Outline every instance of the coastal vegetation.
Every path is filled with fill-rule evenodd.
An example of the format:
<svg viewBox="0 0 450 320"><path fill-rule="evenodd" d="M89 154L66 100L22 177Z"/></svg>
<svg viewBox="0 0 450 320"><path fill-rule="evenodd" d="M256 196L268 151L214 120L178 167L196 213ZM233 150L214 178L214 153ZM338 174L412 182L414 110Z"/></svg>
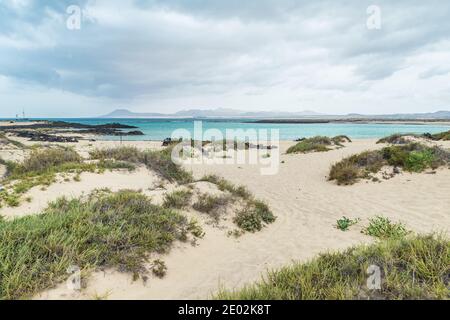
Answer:
<svg viewBox="0 0 450 320"><path fill-rule="evenodd" d="M439 133L431 135L431 139L434 140L439 141L441 140L446 141L450 141L450 130L448 131ZM428 134L427 136L429 136Z"/></svg>
<svg viewBox="0 0 450 320"><path fill-rule="evenodd" d="M233 195L234 196L239 197L243 199L248 199L252 198L252 194L248 190L247 188L243 186L239 186L235 185L224 179L216 175L205 175L198 181L208 182L217 185L218 189L221 191L226 191Z"/></svg>
<svg viewBox="0 0 450 320"><path fill-rule="evenodd" d="M178 190L171 193L166 194L164 198L164 202L163 206L167 208L182 209L183 209L189 206L193 194L191 190Z"/></svg>
<svg viewBox="0 0 450 320"><path fill-rule="evenodd" d="M395 134L379 139L377 142L377 144L385 143L390 144L408 144L410 141L411 140L407 138L417 138L421 136L414 134Z"/></svg>
<svg viewBox="0 0 450 320"><path fill-rule="evenodd" d="M368 151L345 158L331 167L329 176L329 180L336 180L339 185L350 185L355 183L360 179L367 178L371 178L385 166L391 166L395 168L399 168L408 172L421 172L428 168L435 169L450 164L450 152L435 146L430 147L420 143L409 143L404 145L395 145L386 147L380 150Z"/></svg>
<svg viewBox="0 0 450 320"><path fill-rule="evenodd" d="M24 144L20 142L13 139L10 139L4 132L0 132L0 146L1 144L5 145L9 145L9 144L19 149L23 149L27 148Z"/></svg>
<svg viewBox="0 0 450 320"><path fill-rule="evenodd" d="M410 233L402 223L395 223L391 222L388 218L380 216L371 219L368 226L364 228L362 232L367 235L378 238L383 239L399 239L404 237Z"/></svg>
<svg viewBox="0 0 450 320"><path fill-rule="evenodd" d="M448 288L450 268L448 262L450 258L450 243L448 239L439 235L414 236L397 239L391 239L378 242L369 246L357 246L342 252L322 254L317 258L305 263L296 263L278 270L272 271L261 281L237 291L231 291L221 290L215 297L216 299L237 300L304 300L367 299L386 299L390 300L411 299L450 299ZM381 290L370 290L367 285L370 275L371 266L379 267L381 272Z"/></svg>
<svg viewBox="0 0 450 320"><path fill-rule="evenodd" d="M241 202L242 208L237 211L233 219L233 221L242 231L255 232L262 230L263 227L276 221L276 217L270 209L267 204L259 200L255 199L253 195L243 186L237 186L220 177L213 175L206 175L199 181L205 181L217 185L218 189L224 192L228 192L233 198L226 197L223 199L219 197L206 196L198 203L197 208L203 209L204 208L213 211L215 207L220 208L224 202L229 202L232 200L236 200Z"/></svg>
<svg viewBox="0 0 450 320"><path fill-rule="evenodd" d="M74 175L73 179L76 181L80 179L80 173L85 172L94 172L101 173L106 170L121 169L134 170L135 167L130 163L105 160L97 162L85 162L79 154L74 149L63 147L38 147L32 149L22 162L17 162L0 160L0 164L3 164L6 168L6 175L1 181L3 189L0 193L0 205L5 204L12 207L19 206L22 195L34 187L38 186L47 187L56 182L58 174L65 175L70 174Z"/></svg>
<svg viewBox="0 0 450 320"><path fill-rule="evenodd" d="M137 164L142 164L154 171L162 177L172 182L177 182L181 184L191 183L193 180L192 174L173 162L171 158L172 146L159 151L150 150L142 151L134 147L116 147L118 148L97 149L90 152L91 159L104 160L112 159L119 161L126 161Z"/></svg>
<svg viewBox="0 0 450 320"><path fill-rule="evenodd" d="M186 241L195 234L201 234L196 223L189 222L187 218L172 209L152 204L151 199L140 193L126 190L115 193L104 190L92 193L89 197L70 200L62 198L50 204L43 213L9 221L0 219L0 299L16 299L27 298L66 279L68 268L73 265L79 266L82 272L88 272L100 268L111 267L123 272L132 272L136 277L146 274L145 262L152 253L159 254L168 252L175 241ZM153 265L152 271L158 275L165 273L165 265L159 262Z"/></svg>
<svg viewBox="0 0 450 320"><path fill-rule="evenodd" d="M218 223L221 217L226 211L227 206L230 202L232 198L230 196L224 195L217 196L204 193L198 196L198 200L194 203L193 208L198 211L206 214L212 218L215 223Z"/></svg>
<svg viewBox="0 0 450 320"><path fill-rule="evenodd" d="M288 154L297 153L322 152L324 152L332 150L332 147L344 147L343 142L352 142L350 138L346 136L342 135L331 138L323 136L318 136L302 140L295 145L289 148L287 151Z"/></svg>
<svg viewBox="0 0 450 320"><path fill-rule="evenodd" d="M345 216L338 220L337 219L336 228L342 231L348 231L350 227L356 224L361 220L357 219L351 219Z"/></svg>
<svg viewBox="0 0 450 320"><path fill-rule="evenodd" d="M277 219L267 205L263 202L255 199L250 199L241 210L239 210L233 220L240 229L250 232L256 232L262 230L263 227L272 223Z"/></svg>
<svg viewBox="0 0 450 320"><path fill-rule="evenodd" d="M450 141L450 131L445 131L447 132L442 132L434 134L427 133L423 134L403 133L405 134L394 134L383 138L377 141L378 144L382 143L395 144L406 144L410 142L411 142L411 138L420 139L430 140L435 141Z"/></svg>

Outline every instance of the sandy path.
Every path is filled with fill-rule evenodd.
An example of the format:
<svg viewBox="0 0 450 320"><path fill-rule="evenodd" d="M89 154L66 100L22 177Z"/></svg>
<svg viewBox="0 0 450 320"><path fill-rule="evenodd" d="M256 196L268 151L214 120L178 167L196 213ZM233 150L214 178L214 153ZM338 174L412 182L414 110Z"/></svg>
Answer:
<svg viewBox="0 0 450 320"><path fill-rule="evenodd" d="M167 276L162 280L151 278L146 285L139 281L133 283L130 276L112 271L94 273L88 280L88 288L78 295L67 290L64 284L41 295L42 299L91 298L96 294L107 294L110 299L186 299L207 298L222 285L228 288L237 288L249 282L259 279L267 269L289 264L293 260L307 260L324 251L345 248L355 244L372 242L372 238L360 234L361 227L367 223L367 219L376 215L384 215L396 221L401 221L416 232L450 231L450 170L439 170L436 175L422 174L404 174L382 183L362 182L347 188L325 181L330 165L343 157L369 149L381 148L372 140L358 140L344 148L328 152L302 155L282 155L279 174L272 176L261 176L258 167L241 165L211 166L198 166L192 168L197 178L206 173L216 173L233 182L244 184L259 198L267 201L279 219L274 224L259 233L245 235L238 240L226 237L223 230L206 227L207 236L199 242L200 246L179 245L164 259L169 269ZM353 218L359 217L363 220L348 232L341 232L333 227L337 219L344 215ZM283 151L292 143L283 143Z"/></svg>

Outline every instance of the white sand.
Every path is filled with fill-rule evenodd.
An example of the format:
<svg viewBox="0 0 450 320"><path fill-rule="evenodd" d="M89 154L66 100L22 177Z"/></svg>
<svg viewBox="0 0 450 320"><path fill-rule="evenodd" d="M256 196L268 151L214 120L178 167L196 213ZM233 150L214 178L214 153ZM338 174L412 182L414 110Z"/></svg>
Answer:
<svg viewBox="0 0 450 320"><path fill-rule="evenodd" d="M338 186L326 179L331 164L340 160L344 157L370 149L381 148L374 140L356 140L345 148L323 153L282 155L279 174L272 176L261 176L258 167L247 165L228 165L196 166L192 167L196 177L200 177L205 173L219 174L232 182L246 185L258 198L266 201L278 217L277 221L259 233L245 235L237 240L227 236L224 230L205 225L206 235L197 248L187 244L177 244L170 254L162 258L168 266L168 275L163 279L150 278L146 284L141 281L132 282L130 275L110 270L103 272L94 272L87 280L87 288L80 293L71 292L64 284L39 295L38 299L64 299L71 298L90 299L97 295L106 295L111 299L188 299L207 298L221 286L228 288L238 288L261 277L267 269L286 265L295 260L305 261L324 251L341 249L361 243L369 243L374 240L359 232L371 217L382 215L404 223L412 230L423 233L437 231L450 232L450 169L439 169L436 174L402 174L390 180L377 183L364 181L352 186ZM362 218L361 222L346 233L334 228L335 221L345 215L351 218ZM138 188L146 187L141 176L129 175L130 183L109 180L119 188L133 184ZM87 185L108 185L107 176L82 177ZM292 143L286 142L281 144L283 153ZM450 143L442 143L448 148Z"/></svg>
<svg viewBox="0 0 450 320"><path fill-rule="evenodd" d="M27 121L15 121L11 120L5 121L7 120L3 120L1 121L0 122L0 127L4 127L19 126L25 126L32 125L40 123L44 123L45 122Z"/></svg>

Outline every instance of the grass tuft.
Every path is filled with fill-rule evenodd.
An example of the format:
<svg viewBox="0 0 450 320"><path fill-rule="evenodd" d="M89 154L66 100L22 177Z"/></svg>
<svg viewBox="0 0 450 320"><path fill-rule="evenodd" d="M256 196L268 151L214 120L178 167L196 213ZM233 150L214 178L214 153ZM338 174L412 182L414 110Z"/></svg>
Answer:
<svg viewBox="0 0 450 320"><path fill-rule="evenodd" d="M138 274L146 272L143 264L150 253L165 253L170 249L174 241L186 239L189 224L186 218L175 211L152 204L149 198L139 193L125 190L116 193L102 192L93 193L86 199L69 200L62 198L52 204L40 215L35 215L9 221L0 221L0 299L16 299L27 298L67 278L66 269L73 264L79 266L83 272L101 267L115 267L120 271Z"/></svg>
<svg viewBox="0 0 450 320"><path fill-rule="evenodd" d="M133 147L117 147L119 148L105 149L98 149L91 152L90 155L92 159L112 159L122 161L128 161L133 163L137 163L145 165L150 169L169 181L175 181L181 184L189 183L193 181L192 174L183 169L182 167L172 161L171 155L173 147L169 147L160 151L147 150L149 151L141 151Z"/></svg>
<svg viewBox="0 0 450 320"><path fill-rule="evenodd" d="M240 290L233 292L223 290L214 298L229 300L322 300L367 299L405 300L416 299L449 299L449 275L450 243L448 239L441 236L417 236L406 239L387 240L368 246L358 246L339 253L326 253L307 263L296 263L290 266L269 273L266 278L255 284L247 286ZM381 290L368 290L367 283L369 275L367 269L372 265L377 265L381 270Z"/></svg>
<svg viewBox="0 0 450 320"><path fill-rule="evenodd" d="M80 174L83 172L96 172L101 173L107 170L120 169L135 170L134 165L120 161L116 162L109 160L102 160L97 163L85 163L78 153L74 150L70 148L56 147L58 148L34 148L28 156L23 161L19 163L8 161L0 161L3 164L7 167L7 175L1 182L6 188L0 192L0 202L3 202L12 207L19 206L21 196L35 186L40 186L47 187L56 182L57 173L75 173L74 181L80 181Z"/></svg>
<svg viewBox="0 0 450 320"><path fill-rule="evenodd" d="M323 136L318 136L306 139L303 140L288 149L287 152L288 154L297 153L322 152L333 150L329 147L336 146L343 147L342 143L347 142L351 142L351 138L342 135L331 138Z"/></svg>
<svg viewBox="0 0 450 320"><path fill-rule="evenodd" d="M378 216L370 220L369 226L365 228L362 232L367 235L383 239L398 239L404 237L410 233L403 224L399 223L395 223L391 222L388 218Z"/></svg>
<svg viewBox="0 0 450 320"><path fill-rule="evenodd" d="M233 221L242 229L249 232L256 232L261 230L266 225L275 222L276 218L266 204L258 200L250 200L244 208L237 213Z"/></svg>
<svg viewBox="0 0 450 320"><path fill-rule="evenodd" d="M361 220L359 219L351 219L344 216L341 219L337 220L336 227L338 229L342 231L346 231L349 230L350 227L356 224Z"/></svg>
<svg viewBox="0 0 450 320"><path fill-rule="evenodd" d="M226 211L226 206L231 202L231 197L226 195L218 196L211 195L207 194L200 194L196 202L194 203L193 208L198 211L207 214L212 218L216 223L219 222L220 218Z"/></svg>
<svg viewBox="0 0 450 320"><path fill-rule="evenodd" d="M230 193L234 196L239 197L243 199L248 199L252 198L252 195L245 186L237 186L222 178L216 175L207 175L198 181L209 182L215 184L219 189L219 190L224 192L226 191Z"/></svg>
<svg viewBox="0 0 450 320"><path fill-rule="evenodd" d="M438 147L429 147L419 143L411 143L404 145L389 146L380 150L368 151L345 158L331 167L329 176L329 180L336 180L339 185L350 185L356 183L359 179L366 178L370 178L372 174L377 173L382 167L387 165L401 168L409 172L421 172L428 168L435 169L439 167L450 163L450 152Z"/></svg>
<svg viewBox="0 0 450 320"><path fill-rule="evenodd" d="M165 195L164 202L163 206L167 208L182 209L186 208L190 204L193 193L189 190L179 190Z"/></svg>

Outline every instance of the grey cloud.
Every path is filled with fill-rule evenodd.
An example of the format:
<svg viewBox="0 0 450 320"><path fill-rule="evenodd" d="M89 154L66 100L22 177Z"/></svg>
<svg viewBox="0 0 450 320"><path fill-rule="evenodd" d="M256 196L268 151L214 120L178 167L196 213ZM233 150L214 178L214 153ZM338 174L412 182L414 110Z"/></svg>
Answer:
<svg viewBox="0 0 450 320"><path fill-rule="evenodd" d="M419 76L420 79L426 79L431 78L437 76L441 76L446 75L450 73L450 67L433 67L424 72L420 73Z"/></svg>
<svg viewBox="0 0 450 320"><path fill-rule="evenodd" d="M36 40L23 31L30 28L54 41L54 45L40 46L22 49L0 47L0 74L20 80L89 96L104 96L119 99L132 99L142 95L185 94L195 92L226 92L232 88L247 86L262 88L282 84L285 80L284 75L296 67L304 65L321 65L326 58L328 64L353 66L357 76L364 80L378 80L386 78L403 68L404 59L414 52L448 38L450 28L449 5L442 1L429 1L426 8L421 1L379 1L383 14L382 30L370 31L365 28L367 6L373 1L325 1L265 0L252 1L222 0L148 0L129 1L129 8L149 12L164 9L166 13L175 13L194 22L183 29L171 20L146 21L114 9L114 0L109 7L113 20L122 17L124 21L105 23L101 20L85 20L80 31L70 31L65 28L65 8L74 1L65 1L33 1L31 6L19 12L0 4L0 34L13 39ZM300 52L309 48L326 51L326 55L306 58ZM86 10L95 6L102 1L75 1ZM51 18L49 11L59 14L60 21ZM313 88L320 88L321 84L316 82ZM296 74L291 74L290 79L296 79Z"/></svg>

